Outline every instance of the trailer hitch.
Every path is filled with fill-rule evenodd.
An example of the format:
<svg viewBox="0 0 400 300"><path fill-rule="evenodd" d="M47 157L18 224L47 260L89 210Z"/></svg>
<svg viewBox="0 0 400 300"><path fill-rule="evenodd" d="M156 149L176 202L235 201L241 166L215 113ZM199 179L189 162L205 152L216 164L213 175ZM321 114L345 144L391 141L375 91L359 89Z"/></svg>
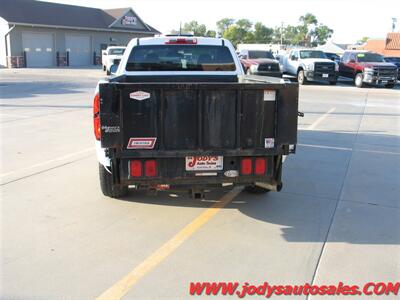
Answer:
<svg viewBox="0 0 400 300"><path fill-rule="evenodd" d="M299 111L298 112L298 116L300 117L304 117L304 113Z"/></svg>

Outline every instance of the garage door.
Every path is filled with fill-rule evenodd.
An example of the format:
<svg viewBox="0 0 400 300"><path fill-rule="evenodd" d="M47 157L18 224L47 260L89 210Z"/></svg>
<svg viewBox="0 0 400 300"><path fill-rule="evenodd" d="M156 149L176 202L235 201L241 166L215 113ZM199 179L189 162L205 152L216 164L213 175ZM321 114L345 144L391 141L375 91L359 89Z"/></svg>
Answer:
<svg viewBox="0 0 400 300"><path fill-rule="evenodd" d="M53 66L54 53L53 44L53 35L46 33L22 33L23 48L26 53L27 67L46 67Z"/></svg>
<svg viewBox="0 0 400 300"><path fill-rule="evenodd" d="M66 35L66 48L69 53L69 66L84 66L91 65L91 55L90 51L91 47L90 36L72 35Z"/></svg>

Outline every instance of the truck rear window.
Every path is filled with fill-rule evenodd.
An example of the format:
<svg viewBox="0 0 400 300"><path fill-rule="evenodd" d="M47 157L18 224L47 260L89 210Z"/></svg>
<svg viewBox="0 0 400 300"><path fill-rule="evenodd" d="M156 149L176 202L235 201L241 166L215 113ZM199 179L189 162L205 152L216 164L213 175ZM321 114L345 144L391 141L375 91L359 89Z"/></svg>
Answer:
<svg viewBox="0 0 400 300"><path fill-rule="evenodd" d="M126 48L113 48L115 49L110 49L109 52L110 55L122 55L124 53L125 49Z"/></svg>
<svg viewBox="0 0 400 300"><path fill-rule="evenodd" d="M126 68L127 71L235 71L236 67L233 58L229 49L225 46L199 45L143 45L134 47L129 57Z"/></svg>
<svg viewBox="0 0 400 300"><path fill-rule="evenodd" d="M271 59L275 59L271 51L259 51L251 50L253 51L249 51L249 58L252 59L261 59L266 58Z"/></svg>

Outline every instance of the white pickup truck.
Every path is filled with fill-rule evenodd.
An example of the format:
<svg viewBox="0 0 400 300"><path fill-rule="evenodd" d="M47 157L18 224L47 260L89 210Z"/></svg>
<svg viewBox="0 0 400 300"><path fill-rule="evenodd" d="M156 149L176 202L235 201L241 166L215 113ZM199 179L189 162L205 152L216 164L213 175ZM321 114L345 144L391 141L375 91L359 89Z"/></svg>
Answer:
<svg viewBox="0 0 400 300"><path fill-rule="evenodd" d="M325 53L319 50L301 49L292 49L288 55L280 57L280 63L283 73L292 76L296 76L300 85L307 83L307 81L319 81L328 82L332 85L336 85L338 75L339 67L337 63L332 61L326 57Z"/></svg>
<svg viewBox="0 0 400 300"><path fill-rule="evenodd" d="M101 188L104 195L116 198L126 196L128 188L154 190L178 187L190 189L193 197L201 197L206 187L233 185L245 185L247 191L260 193L271 190L278 191L282 188L282 164L284 156L294 152L297 140L298 84L283 82L278 78L246 75L231 43L227 39L181 36L134 38L129 44L118 66L113 64L110 69L112 76L100 81L96 90L93 105L93 120Z"/></svg>
<svg viewBox="0 0 400 300"><path fill-rule="evenodd" d="M113 65L118 65L125 51L126 47L122 46L109 46L107 49L102 51L102 61L103 71L107 71L107 75L110 75L110 67Z"/></svg>

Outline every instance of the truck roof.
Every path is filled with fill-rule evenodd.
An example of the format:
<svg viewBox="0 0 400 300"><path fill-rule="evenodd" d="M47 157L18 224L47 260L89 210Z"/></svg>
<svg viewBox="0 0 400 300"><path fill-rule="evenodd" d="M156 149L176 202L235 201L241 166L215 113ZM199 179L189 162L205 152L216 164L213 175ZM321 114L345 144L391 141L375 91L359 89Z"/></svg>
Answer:
<svg viewBox="0 0 400 300"><path fill-rule="evenodd" d="M169 42L179 44L185 44L210 45L221 45L225 44L226 39L220 38L205 37L193 36L183 36L177 35L175 36L171 35L166 36L154 37L137 38L140 45L160 45L165 44Z"/></svg>
<svg viewBox="0 0 400 300"><path fill-rule="evenodd" d="M110 46L106 48L109 49L121 49L121 48L125 49L127 47L125 46Z"/></svg>

